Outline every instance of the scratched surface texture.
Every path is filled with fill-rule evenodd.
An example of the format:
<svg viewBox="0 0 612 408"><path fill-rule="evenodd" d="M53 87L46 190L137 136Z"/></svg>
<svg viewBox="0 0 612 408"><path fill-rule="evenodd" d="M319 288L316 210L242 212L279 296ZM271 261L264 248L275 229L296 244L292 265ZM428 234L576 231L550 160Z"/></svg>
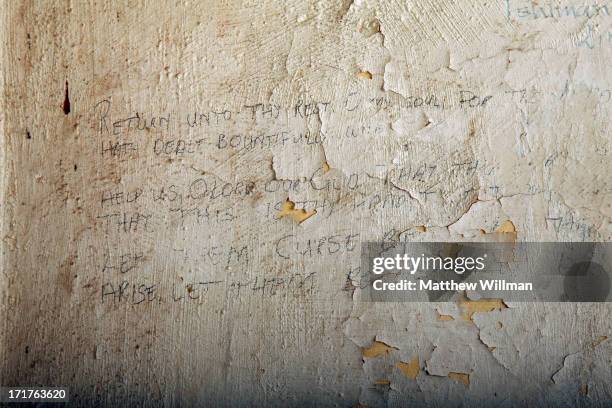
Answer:
<svg viewBox="0 0 612 408"><path fill-rule="evenodd" d="M349 407L608 406L612 401L612 325L610 304L531 304L463 299L449 303L365 303L358 279L361 241L609 241L611 237L610 143L612 96L612 4L577 1L472 0L340 1L130 1L2 1L1 9L2 237L0 384L69 386L74 404L105 406L330 406Z"/></svg>

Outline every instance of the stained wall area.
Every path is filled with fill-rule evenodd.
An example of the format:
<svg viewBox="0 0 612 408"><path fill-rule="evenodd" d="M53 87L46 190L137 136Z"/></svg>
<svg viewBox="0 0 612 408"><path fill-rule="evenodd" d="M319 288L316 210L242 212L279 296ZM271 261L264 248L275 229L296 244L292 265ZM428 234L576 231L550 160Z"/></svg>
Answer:
<svg viewBox="0 0 612 408"><path fill-rule="evenodd" d="M439 407L518 406L608 406L612 398L612 308L609 303L522 303L463 299L444 303L365 303L359 281L360 244L369 241L501 241L506 242L611 241L610 118L612 103L612 5L605 2L500 0L318 1L186 1L160 2L128 0L119 2L53 1L8 1L1 4L2 239L0 384L69 386L74 404L108 406L435 406Z"/></svg>

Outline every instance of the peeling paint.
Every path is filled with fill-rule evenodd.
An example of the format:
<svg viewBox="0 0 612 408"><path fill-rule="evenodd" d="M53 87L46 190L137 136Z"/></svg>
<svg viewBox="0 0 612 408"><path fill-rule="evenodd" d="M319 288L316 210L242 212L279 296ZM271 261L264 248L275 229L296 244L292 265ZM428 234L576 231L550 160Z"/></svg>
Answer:
<svg viewBox="0 0 612 408"><path fill-rule="evenodd" d="M453 321L454 319L454 317L450 315L440 314L438 312L438 315L437 320L442 321Z"/></svg>
<svg viewBox="0 0 612 408"><path fill-rule="evenodd" d="M461 316L464 320L471 321L474 314L477 313L485 313L497 310L507 309L509 307L500 299L481 299L477 300L461 299L458 304L461 311Z"/></svg>
<svg viewBox="0 0 612 408"><path fill-rule="evenodd" d="M384 342L378 341L374 341L371 346L362 350L362 356L365 358L376 358L382 355L386 355L392 351L399 350L398 348L390 346Z"/></svg>
<svg viewBox="0 0 612 408"><path fill-rule="evenodd" d="M372 74L368 71L362 71L357 74L357 75L359 78L371 80L373 78Z"/></svg>
<svg viewBox="0 0 612 408"><path fill-rule="evenodd" d="M399 303L366 301L360 255L362 242L446 242L449 257L471 242L612 242L609 169L612 98L609 69L612 46L606 43L610 15L546 17L548 2L412 0L399 4L377 0L281 2L176 2L145 7L139 2L6 2L2 3L0 91L2 222L0 294L0 376L6 384L57 384L69 386L76 406L343 406L385 407L568 406L600 407L612 400L610 303L527 304L503 299L477 299L473 292L458 301ZM591 25L603 41L580 45L576 35L588 33ZM579 10L578 1L562 1L558 7ZM152 118L167 120L168 127L150 126Z"/></svg>
<svg viewBox="0 0 612 408"><path fill-rule="evenodd" d="M603 336L603 335L598 337L591 343L591 347L594 348L598 346L602 343L608 339L608 336Z"/></svg>
<svg viewBox="0 0 612 408"><path fill-rule="evenodd" d="M283 204L281 209L278 214L279 217L289 217L299 224L316 214L316 210L307 211L304 209L295 209L295 203L288 199L287 199Z"/></svg>
<svg viewBox="0 0 612 408"><path fill-rule="evenodd" d="M420 370L420 366L419 357L415 356L409 363L398 361L397 366L405 376L413 380L415 380L419 374Z"/></svg>
<svg viewBox="0 0 612 408"><path fill-rule="evenodd" d="M450 372L447 377L451 379L451 380L459 382L463 384L467 387L469 387L470 383L470 375L465 373L460 373Z"/></svg>

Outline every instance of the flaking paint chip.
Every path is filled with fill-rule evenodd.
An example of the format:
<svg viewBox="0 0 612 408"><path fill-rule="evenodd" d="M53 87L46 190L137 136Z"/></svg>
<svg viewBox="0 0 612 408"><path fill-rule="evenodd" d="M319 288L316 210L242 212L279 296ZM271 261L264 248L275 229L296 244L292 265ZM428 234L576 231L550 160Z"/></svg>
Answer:
<svg viewBox="0 0 612 408"><path fill-rule="evenodd" d="M472 300L464 299L459 302L459 306L462 310L461 317L466 320L471 321L474 313L484 313L508 308L508 306L504 303L502 299L486 299Z"/></svg>
<svg viewBox="0 0 612 408"><path fill-rule="evenodd" d="M603 342L608 339L608 338L609 337L601 335L603 336L600 336L593 341L591 345L593 349L599 345Z"/></svg>
<svg viewBox="0 0 612 408"><path fill-rule="evenodd" d="M501 225L491 232L489 233L484 229L479 229L480 235L488 235L490 234L497 235L498 239L500 239L504 241L508 240L512 241L516 241L517 235L516 227L512 221L506 219Z"/></svg>
<svg viewBox="0 0 612 408"><path fill-rule="evenodd" d="M295 209L295 203L287 198L278 214L278 216L282 218L287 216L291 218L299 224L303 222L312 216L316 214L316 210L308 211L304 209Z"/></svg>
<svg viewBox="0 0 612 408"><path fill-rule="evenodd" d="M363 357L368 358L375 358L388 353L395 350L399 350L398 348L390 346L383 342L378 341L374 341L370 347L363 349L362 353Z"/></svg>
<svg viewBox="0 0 612 408"><path fill-rule="evenodd" d="M470 382L470 375L465 373L449 372L448 374L448 378L455 381L463 383L466 387L469 386Z"/></svg>
<svg viewBox="0 0 612 408"><path fill-rule="evenodd" d="M402 372L405 376L413 380L416 379L420 371L420 366L419 357L417 356L407 363L405 362L401 362L397 363L397 366Z"/></svg>
<svg viewBox="0 0 612 408"><path fill-rule="evenodd" d="M331 169L331 168L327 161L326 160L323 164L323 172L326 173L330 171Z"/></svg>
<svg viewBox="0 0 612 408"><path fill-rule="evenodd" d="M516 229L514 224L509 220L507 220L501 224L495 231L501 233L511 233L516 234Z"/></svg>
<svg viewBox="0 0 612 408"><path fill-rule="evenodd" d="M437 320L440 321L454 321L454 317L450 315L437 314L439 315L438 316Z"/></svg>
<svg viewBox="0 0 612 408"><path fill-rule="evenodd" d="M373 77L371 72L367 71L362 71L358 73L357 76L363 79L366 79L371 80Z"/></svg>

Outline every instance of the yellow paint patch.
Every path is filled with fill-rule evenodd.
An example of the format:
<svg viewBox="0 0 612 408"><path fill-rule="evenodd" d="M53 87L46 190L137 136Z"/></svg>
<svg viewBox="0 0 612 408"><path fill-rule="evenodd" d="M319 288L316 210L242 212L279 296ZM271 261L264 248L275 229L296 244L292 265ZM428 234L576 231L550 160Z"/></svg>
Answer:
<svg viewBox="0 0 612 408"><path fill-rule="evenodd" d="M454 321L454 317L450 315L446 315L438 314L438 316L437 320L440 321Z"/></svg>
<svg viewBox="0 0 612 408"><path fill-rule="evenodd" d="M383 342L378 341L374 341L371 346L362 350L363 357L370 358L375 358L388 353L395 350L399 349L391 346L390 346Z"/></svg>
<svg viewBox="0 0 612 408"><path fill-rule="evenodd" d="M371 80L373 76L372 76L371 72L367 71L362 71L358 73L357 76L363 79L366 79Z"/></svg>
<svg viewBox="0 0 612 408"><path fill-rule="evenodd" d="M375 382L376 385L389 385L391 384L390 380L386 379L380 379Z"/></svg>
<svg viewBox="0 0 612 408"><path fill-rule="evenodd" d="M500 299L490 299L470 300L464 299L459 302L459 306L462 310L461 317L465 320L472 321L473 313L484 313L508 308L506 304Z"/></svg>
<svg viewBox="0 0 612 408"><path fill-rule="evenodd" d="M329 172L331 168L327 161L325 161L323 165L323 172L325 173Z"/></svg>
<svg viewBox="0 0 612 408"><path fill-rule="evenodd" d="M502 242L515 242L517 238L517 233L516 228L512 221L506 220L498 227L493 231L489 233L483 229L480 229L480 235L485 235L492 238L494 240Z"/></svg>
<svg viewBox="0 0 612 408"><path fill-rule="evenodd" d="M495 232L504 233L511 233L516 234L516 229L514 224L510 220L506 220L505 222L501 224L501 226L496 229Z"/></svg>
<svg viewBox="0 0 612 408"><path fill-rule="evenodd" d="M447 377L455 381L463 383L466 387L469 386L470 382L469 374L463 373L450 372Z"/></svg>
<svg viewBox="0 0 612 408"><path fill-rule="evenodd" d="M591 345L593 349L599 345L603 342L609 338L606 336L599 336L598 338L593 341Z"/></svg>
<svg viewBox="0 0 612 408"><path fill-rule="evenodd" d="M428 229L424 226L419 226L415 227L416 230L420 232L426 232L427 230Z"/></svg>
<svg viewBox="0 0 612 408"><path fill-rule="evenodd" d="M420 366L419 357L417 356L408 363L402 362L401 361L396 365L402 372L407 377L411 379L416 379L420 371Z"/></svg>
<svg viewBox="0 0 612 408"><path fill-rule="evenodd" d="M288 216L298 223L301 223L316 214L316 210L308 211L304 209L295 209L295 203L288 199L283 203L281 211L279 211L278 216L280 217L284 217Z"/></svg>

